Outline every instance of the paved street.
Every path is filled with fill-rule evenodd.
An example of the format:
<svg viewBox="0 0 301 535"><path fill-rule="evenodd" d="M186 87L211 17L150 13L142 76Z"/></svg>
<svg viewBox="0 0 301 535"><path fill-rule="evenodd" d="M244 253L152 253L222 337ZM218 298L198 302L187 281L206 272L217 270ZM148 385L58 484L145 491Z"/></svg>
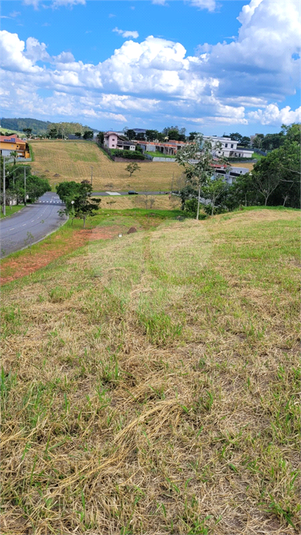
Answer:
<svg viewBox="0 0 301 535"><path fill-rule="evenodd" d="M129 195L128 192L117 192L107 191L105 192L93 192L93 196L127 196ZM137 192L137 194L142 195L165 195L168 193L166 192L151 192L148 191L144 192Z"/></svg>
<svg viewBox="0 0 301 535"><path fill-rule="evenodd" d="M64 206L57 194L50 192L45 194L35 203L26 207L12 216L0 220L1 253L1 257L6 256L42 239L51 232L59 228L66 219L59 216L58 211Z"/></svg>

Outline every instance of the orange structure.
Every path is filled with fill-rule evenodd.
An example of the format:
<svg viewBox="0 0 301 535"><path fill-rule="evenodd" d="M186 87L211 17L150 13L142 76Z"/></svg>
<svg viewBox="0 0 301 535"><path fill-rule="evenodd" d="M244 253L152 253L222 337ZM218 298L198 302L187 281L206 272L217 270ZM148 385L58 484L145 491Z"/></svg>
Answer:
<svg viewBox="0 0 301 535"><path fill-rule="evenodd" d="M27 142L19 138L16 135L12 134L7 136L0 135L0 152L2 156L9 156L13 152L17 152L18 156L24 158L30 158L29 146L28 146Z"/></svg>

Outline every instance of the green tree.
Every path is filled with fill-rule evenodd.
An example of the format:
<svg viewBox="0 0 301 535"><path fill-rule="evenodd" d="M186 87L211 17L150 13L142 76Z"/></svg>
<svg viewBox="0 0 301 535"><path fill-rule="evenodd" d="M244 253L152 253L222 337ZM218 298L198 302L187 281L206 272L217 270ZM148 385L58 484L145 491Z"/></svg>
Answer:
<svg viewBox="0 0 301 535"><path fill-rule="evenodd" d="M158 139L158 131L156 130L146 130L146 140L150 142L154 141Z"/></svg>
<svg viewBox="0 0 301 535"><path fill-rule="evenodd" d="M140 170L140 166L136 163L138 162L132 162L128 164L125 169L129 174L130 178L133 174L133 173L139 170Z"/></svg>
<svg viewBox="0 0 301 535"><path fill-rule="evenodd" d="M125 132L125 134L129 141L130 140L135 139L136 137L135 131L131 129L127 129Z"/></svg>
<svg viewBox="0 0 301 535"><path fill-rule="evenodd" d="M274 205L279 203L279 194L285 204L290 198L290 206L295 207L300 207L300 139L296 142L297 134L297 130L293 124L291 128L287 130L286 138L282 146L272 151L264 158L259 161L254 167L252 174L254 184L261 196L263 197L265 206L269 202Z"/></svg>
<svg viewBox="0 0 301 535"><path fill-rule="evenodd" d="M188 141L194 141L195 139L198 135L198 133L196 132L190 132L189 134Z"/></svg>
<svg viewBox="0 0 301 535"><path fill-rule="evenodd" d="M93 131L89 130L90 131L85 131L83 135L83 139L87 140L89 139L93 139Z"/></svg>
<svg viewBox="0 0 301 535"><path fill-rule="evenodd" d="M74 135L79 138L81 138L82 135L81 132L75 132L75 134Z"/></svg>
<svg viewBox="0 0 301 535"><path fill-rule="evenodd" d="M203 197L210 200L211 215L214 215L217 200L221 197L227 186L226 184L225 177L215 172L212 176L208 177L202 189Z"/></svg>
<svg viewBox="0 0 301 535"><path fill-rule="evenodd" d="M218 143L216 143L214 148L210 140L204 140L203 135L198 135L194 142L188 144L178 151L176 157L177 163L184 168L184 172L186 185L191 187L197 191L197 195L198 201L196 219L199 220L199 213L201 198L201 194L203 197L203 190L207 185L212 176L214 171L214 167L217 163L221 165L225 163L223 159L217 157L222 146Z"/></svg>
<svg viewBox="0 0 301 535"><path fill-rule="evenodd" d="M260 149L262 149L262 143L264 138L264 134L256 134L256 136L254 138L252 143L253 147Z"/></svg>
<svg viewBox="0 0 301 535"><path fill-rule="evenodd" d="M92 217L96 215L101 199L92 198L92 192L93 188L89 181L84 180L80 184L76 183L72 184L71 188L64 185L69 183L61 183L57 188L57 192L66 205L64 209L60 210L60 215L66 214L71 215L72 219L78 218L83 220L83 229L85 226L87 217Z"/></svg>
<svg viewBox="0 0 301 535"><path fill-rule="evenodd" d="M23 128L23 132L28 136L26 137L30 137L30 136L32 132L32 128Z"/></svg>

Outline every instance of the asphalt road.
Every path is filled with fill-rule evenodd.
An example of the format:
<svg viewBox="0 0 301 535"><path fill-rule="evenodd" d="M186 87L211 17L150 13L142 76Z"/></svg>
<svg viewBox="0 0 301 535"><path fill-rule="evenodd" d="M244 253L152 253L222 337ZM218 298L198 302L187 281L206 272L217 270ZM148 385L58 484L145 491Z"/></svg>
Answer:
<svg viewBox="0 0 301 535"><path fill-rule="evenodd" d="M93 196L127 196L129 195L128 192L117 192L107 191L105 192L93 192ZM169 193L170 192L155 192L151 191L153 192L137 192L137 194L142 195L165 195Z"/></svg>
<svg viewBox="0 0 301 535"><path fill-rule="evenodd" d="M66 219L59 216L58 211L64 206L57 194L50 192L41 196L37 202L26 207L19 212L9 217L0 220L1 257L6 256L42 239L47 235L59 228Z"/></svg>

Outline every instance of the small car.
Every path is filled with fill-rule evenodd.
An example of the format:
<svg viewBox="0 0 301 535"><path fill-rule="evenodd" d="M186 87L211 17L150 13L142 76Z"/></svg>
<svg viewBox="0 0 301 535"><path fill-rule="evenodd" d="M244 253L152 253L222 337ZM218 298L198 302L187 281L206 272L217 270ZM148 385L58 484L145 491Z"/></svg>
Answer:
<svg viewBox="0 0 301 535"><path fill-rule="evenodd" d="M133 190L129 190L128 193L128 195L136 195L139 193L137 191Z"/></svg>

